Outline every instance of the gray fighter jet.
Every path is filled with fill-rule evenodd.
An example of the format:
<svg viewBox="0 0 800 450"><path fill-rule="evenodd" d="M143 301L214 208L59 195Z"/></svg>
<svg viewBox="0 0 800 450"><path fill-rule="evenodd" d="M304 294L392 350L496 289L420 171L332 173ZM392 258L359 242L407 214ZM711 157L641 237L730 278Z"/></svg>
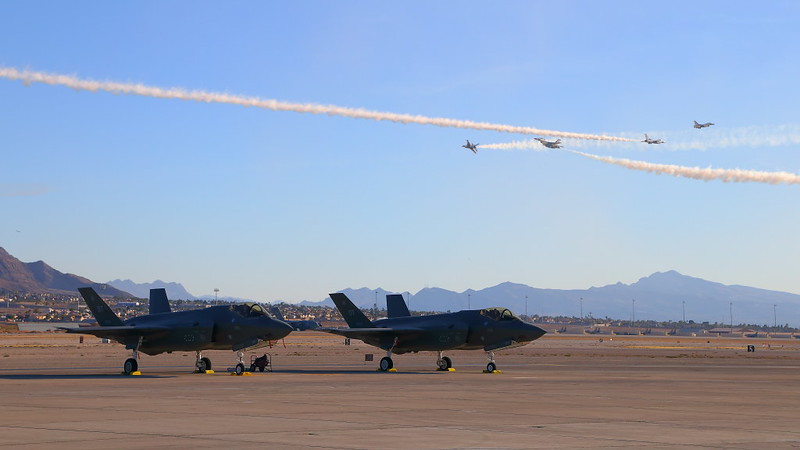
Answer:
<svg viewBox="0 0 800 450"><path fill-rule="evenodd" d="M470 141L468 140L466 140L466 144L461 146L464 148L466 148L470 150L474 153L477 153L477 147L481 144L475 143L470 143Z"/></svg>
<svg viewBox="0 0 800 450"><path fill-rule="evenodd" d="M713 123L709 123L711 122L705 123L698 123L695 119L693 127L696 129L699 129L712 126L712 125L716 125Z"/></svg>
<svg viewBox="0 0 800 450"><path fill-rule="evenodd" d="M175 312L170 312L165 290L161 299L161 293L151 291L150 310L155 313L136 317L122 321L91 287L78 289L100 326L65 329L69 333L89 334L113 340L125 345L126 349L132 350L132 357L126 360L123 366L123 372L129 374L138 370L138 355L140 351L149 355L156 355L164 352L183 351L193 351L197 354L195 366L198 373L212 369L210 359L201 355L202 350L220 350L229 349L238 353L238 362L235 367L235 372L240 375L244 372L243 350L268 345L288 335L292 330L292 326L270 317L262 307L255 303L247 303L208 307L203 309Z"/></svg>
<svg viewBox="0 0 800 450"><path fill-rule="evenodd" d="M320 328L321 326L319 322L311 320L286 320L281 312L277 306L273 306L270 308L270 312L275 318L288 324L296 331L312 330Z"/></svg>
<svg viewBox="0 0 800 450"><path fill-rule="evenodd" d="M494 351L521 346L542 336L546 333L543 329L523 322L507 309L499 307L423 316L410 316L406 305L399 306L398 299L402 303L402 297L398 295L391 301L387 300L390 311L389 318L371 321L342 293L331 293L331 298L348 324L349 328L323 328L319 330L360 340L386 351L386 356L381 359L379 366L380 370L387 371L393 368L392 353L399 354L422 351L438 351L437 365L439 370L449 370L452 366L452 359L441 354L446 350L466 350L481 349L487 352L489 360L485 370L492 373L497 367L494 358Z"/></svg>
<svg viewBox="0 0 800 450"><path fill-rule="evenodd" d="M562 148L561 141L562 140L558 139L555 141L548 141L542 138L533 138L536 140L546 147L549 148L555 149Z"/></svg>
<svg viewBox="0 0 800 450"><path fill-rule="evenodd" d="M645 139L641 142L644 142L648 144L661 144L666 142L660 139L655 139L649 138L647 134L645 134Z"/></svg>

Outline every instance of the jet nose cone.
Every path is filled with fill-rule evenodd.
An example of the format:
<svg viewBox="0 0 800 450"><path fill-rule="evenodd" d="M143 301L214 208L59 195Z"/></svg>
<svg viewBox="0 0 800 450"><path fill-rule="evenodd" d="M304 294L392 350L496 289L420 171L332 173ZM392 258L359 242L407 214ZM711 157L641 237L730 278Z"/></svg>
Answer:
<svg viewBox="0 0 800 450"><path fill-rule="evenodd" d="M525 342L529 342L537 339L543 336L547 332L539 327L529 324L525 324L525 328L522 334L523 338L521 340Z"/></svg>
<svg viewBox="0 0 800 450"><path fill-rule="evenodd" d="M293 327L287 323L279 320L275 320L276 324L275 323L276 332L279 336L278 339L284 337L293 331Z"/></svg>

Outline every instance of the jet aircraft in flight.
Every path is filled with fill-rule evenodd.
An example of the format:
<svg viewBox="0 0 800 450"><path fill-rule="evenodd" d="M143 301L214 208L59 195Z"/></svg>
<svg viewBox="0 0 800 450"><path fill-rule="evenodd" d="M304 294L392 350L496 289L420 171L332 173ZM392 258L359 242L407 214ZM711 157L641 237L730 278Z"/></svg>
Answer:
<svg viewBox="0 0 800 450"><path fill-rule="evenodd" d="M487 372L493 372L498 368L494 359L494 351L521 346L541 337L546 333L543 329L523 322L506 308L498 307L422 316L411 316L400 295L396 295L393 300L387 299L389 318L371 321L356 307L344 293L331 293L330 297L350 328L323 328L319 330L360 340L368 344L385 350L387 355L380 360L379 369L385 372L393 368L392 353L399 354L422 351L438 351L437 365L439 370L449 370L453 361L442 353L447 350L464 350L481 349L487 352L489 361L486 367Z"/></svg>
<svg viewBox="0 0 800 450"><path fill-rule="evenodd" d="M644 142L648 144L660 144L664 143L664 141L660 139L655 139L649 138L647 134L645 134L645 139L641 142Z"/></svg>
<svg viewBox="0 0 800 450"><path fill-rule="evenodd" d="M696 129L700 129L702 128L709 127L716 124L710 122L704 123L698 123L695 119L693 127Z"/></svg>
<svg viewBox="0 0 800 450"><path fill-rule="evenodd" d="M198 373L212 369L210 359L201 355L202 350L220 350L229 349L238 353L238 362L235 367L235 372L240 375L244 372L243 350L268 345L288 335L293 330L290 325L270 317L262 307L254 302L210 307L203 309L175 312L170 311L165 291L156 289L150 296L150 314L131 318L123 322L91 287L77 289L100 326L65 329L69 333L89 334L113 340L125 345L126 349L132 350L132 357L127 359L123 366L123 373L130 374L138 370L138 352L150 355L176 351L193 351L197 354L195 366Z"/></svg>
<svg viewBox="0 0 800 450"><path fill-rule="evenodd" d="M477 153L477 147L481 144L475 143L470 143L470 141L468 140L466 140L466 144L461 146L464 148L466 148L470 150L474 153Z"/></svg>
<svg viewBox="0 0 800 450"><path fill-rule="evenodd" d="M548 141L542 138L533 138L536 140L546 147L549 148L555 149L562 148L561 141L562 140L558 139L555 141Z"/></svg>

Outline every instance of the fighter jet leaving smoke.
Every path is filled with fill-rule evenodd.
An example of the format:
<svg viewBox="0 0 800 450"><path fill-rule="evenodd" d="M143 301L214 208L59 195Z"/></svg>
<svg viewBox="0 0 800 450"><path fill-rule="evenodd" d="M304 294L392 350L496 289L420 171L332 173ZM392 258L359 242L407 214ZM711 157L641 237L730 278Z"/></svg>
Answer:
<svg viewBox="0 0 800 450"><path fill-rule="evenodd" d="M461 146L464 148L466 148L470 150L474 153L477 153L477 147L481 144L475 143L470 143L470 141L468 140L466 140L466 144Z"/></svg>
<svg viewBox="0 0 800 450"><path fill-rule="evenodd" d="M660 144L664 143L664 141L660 139L655 139L649 138L649 137L646 133L645 135L645 139L641 142L644 142L648 144Z"/></svg>
<svg viewBox="0 0 800 450"><path fill-rule="evenodd" d="M533 138L538 141L543 145L548 148L557 149L562 147L561 143L561 139L557 139L556 141L548 141L542 138Z"/></svg>

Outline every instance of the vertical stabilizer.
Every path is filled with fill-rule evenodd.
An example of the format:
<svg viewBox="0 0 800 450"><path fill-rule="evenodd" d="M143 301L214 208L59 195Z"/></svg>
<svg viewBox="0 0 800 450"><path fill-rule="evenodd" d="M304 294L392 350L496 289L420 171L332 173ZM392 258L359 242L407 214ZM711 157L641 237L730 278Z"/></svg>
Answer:
<svg viewBox="0 0 800 450"><path fill-rule="evenodd" d="M411 315L409 310L401 294L390 294L386 296L388 317L389 318L407 317Z"/></svg>
<svg viewBox="0 0 800 450"><path fill-rule="evenodd" d="M281 312L280 310L277 306L273 306L270 308L270 312L276 319L281 321L285 321L284 317Z"/></svg>
<svg viewBox="0 0 800 450"><path fill-rule="evenodd" d="M163 313L167 313L171 312L171 309L168 300L167 294L165 288L158 288L154 289L150 289L149 306L149 313L152 314Z"/></svg>
<svg viewBox="0 0 800 450"><path fill-rule="evenodd" d="M124 326L123 322L119 318L102 299L93 288L89 287L78 289L95 318L100 326Z"/></svg>
<svg viewBox="0 0 800 450"><path fill-rule="evenodd" d="M374 326L371 321L367 318L359 308L355 306L349 298L344 293L331 293L330 297L345 320L350 328L373 328Z"/></svg>

